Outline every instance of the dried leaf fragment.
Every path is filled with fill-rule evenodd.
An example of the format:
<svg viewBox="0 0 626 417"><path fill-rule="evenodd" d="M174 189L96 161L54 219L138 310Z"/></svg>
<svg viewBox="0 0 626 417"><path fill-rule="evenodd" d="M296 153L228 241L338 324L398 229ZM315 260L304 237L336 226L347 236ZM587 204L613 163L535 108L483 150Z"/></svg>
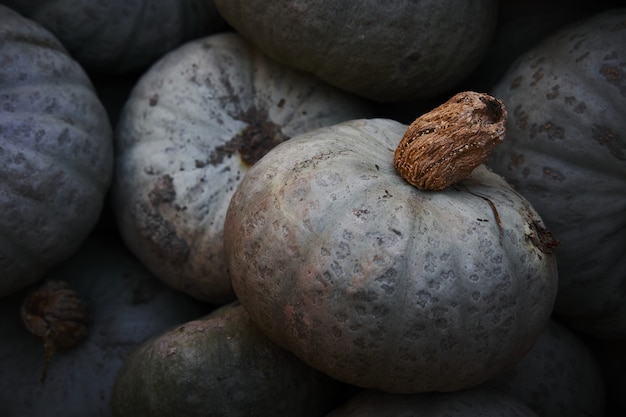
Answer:
<svg viewBox="0 0 626 417"><path fill-rule="evenodd" d="M37 289L28 295L22 305L20 313L24 324L28 331L42 339L45 347L44 368L42 374L42 383L45 378L48 364L57 350L71 348L86 338L88 334L87 327L88 317L87 306L80 298L76 291L72 290L65 281L47 281Z"/></svg>
<svg viewBox="0 0 626 417"><path fill-rule="evenodd" d="M504 140L506 125L507 112L501 101L487 94L468 91L456 94L446 102L416 119L408 128L395 151L394 162L397 171L406 181L422 190L441 190L464 179L479 165L484 162L498 144Z"/></svg>

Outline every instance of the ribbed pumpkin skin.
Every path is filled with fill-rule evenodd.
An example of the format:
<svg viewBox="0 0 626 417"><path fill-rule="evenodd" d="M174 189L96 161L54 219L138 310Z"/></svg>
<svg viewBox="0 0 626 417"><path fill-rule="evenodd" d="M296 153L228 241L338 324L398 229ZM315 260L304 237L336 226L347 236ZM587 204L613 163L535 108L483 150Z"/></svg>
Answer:
<svg viewBox="0 0 626 417"><path fill-rule="evenodd" d="M193 0L5 0L4 3L45 27L61 41L77 61L92 73L123 73L142 70L166 53L184 42L225 29L226 24L219 15L213 1Z"/></svg>
<svg viewBox="0 0 626 417"><path fill-rule="evenodd" d="M219 308L207 316L181 325L147 341L131 355L118 376L111 400L113 417L167 417L171 416L258 417L281 416L322 417L329 407L338 383L308 367L294 356L268 340L253 324L244 308L235 302Z"/></svg>
<svg viewBox="0 0 626 417"><path fill-rule="evenodd" d="M495 87L492 94L503 100L508 109L507 139L495 152L487 164L508 180L534 206L561 244L557 249L559 269L559 289L554 312L579 330L595 336L622 339L626 337L626 308L624 288L626 281L626 132L626 8L600 14L558 32L521 57Z"/></svg>
<svg viewBox="0 0 626 417"><path fill-rule="evenodd" d="M437 192L421 192L403 180L393 168L393 151L407 127L390 119L355 120L301 135L273 149L250 169L230 202L225 225L225 249L235 292L254 320L271 339L290 350L312 366L340 380L359 386L395 392L450 391L474 386L514 363L528 350L549 318L557 288L556 260L531 243L532 223L541 224L536 212L504 180L480 165L460 187ZM489 202L467 190L488 198L495 206L502 224L502 237Z"/></svg>
<svg viewBox="0 0 626 417"><path fill-rule="evenodd" d="M68 54L62 45L46 29L0 5L0 120L0 242L0 296L10 294L40 279L46 271L71 255L88 235L98 219L111 178L113 166L112 131L105 111L84 71Z"/></svg>
<svg viewBox="0 0 626 417"><path fill-rule="evenodd" d="M242 177L259 153L296 134L315 128L363 116L366 110L361 101L314 78L270 61L236 33L226 33L211 36L189 43L166 56L145 73L134 89L121 114L116 133L116 172L113 190L115 214L126 243L148 268L170 285L197 298L216 303L230 302L234 297L224 260L222 239L224 218L230 199Z"/></svg>
<svg viewBox="0 0 626 417"><path fill-rule="evenodd" d="M492 0L475 0L462 2L451 0L397 0L381 2L376 0L312 0L295 2L291 0L242 1L236 0L214 0L221 14L240 34L277 61L313 74L335 86L376 101L386 102L428 98L452 88L477 66L493 36L497 15L497 2Z"/></svg>

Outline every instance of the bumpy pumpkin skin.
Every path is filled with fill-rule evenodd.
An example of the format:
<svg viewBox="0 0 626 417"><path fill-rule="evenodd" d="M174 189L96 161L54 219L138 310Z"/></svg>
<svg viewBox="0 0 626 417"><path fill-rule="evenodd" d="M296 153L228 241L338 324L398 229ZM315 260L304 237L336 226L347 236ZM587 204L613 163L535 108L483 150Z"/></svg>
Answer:
<svg viewBox="0 0 626 417"><path fill-rule="evenodd" d="M156 275L174 287L206 301L221 303L235 299L224 261L222 236L224 219L230 198L250 164L277 143L302 132L364 115L366 111L361 101L314 78L269 61L235 33L224 33L194 41L167 55L145 74L134 89L121 114L116 136L116 173L113 189L114 207L122 235L131 249Z"/></svg>
<svg viewBox="0 0 626 417"><path fill-rule="evenodd" d="M626 264L626 144L624 132L626 128L625 106L626 98L626 8L603 13L560 31L521 57L493 90L493 94L502 99L509 111L506 140L495 151L487 164L503 176L534 206L561 244L557 249L559 268L559 289L554 312L579 330L600 337L626 338L626 307L624 291Z"/></svg>
<svg viewBox="0 0 626 417"><path fill-rule="evenodd" d="M252 322L245 310L237 301L219 308L207 316L181 325L145 342L127 360L116 381L111 400L113 417L168 417L173 415L240 417L291 416L314 417L324 415L329 409L338 382L311 368L266 338Z"/></svg>
<svg viewBox="0 0 626 417"><path fill-rule="evenodd" d="M497 2L492 0L480 0L460 2L452 0L397 0L390 2L351 0L320 0L295 2L290 0L246 1L214 0L221 14L240 34L255 44L269 56L287 65L312 73L331 84L373 100L385 102L428 98L452 88L477 66L492 38L497 18Z"/></svg>
<svg viewBox="0 0 626 417"><path fill-rule="evenodd" d="M2 2L45 27L61 41L77 61L92 73L125 73L133 71L140 71L169 51L186 41L223 30L226 26L212 1L194 0L111 0L107 1L93 0L6 0Z"/></svg>
<svg viewBox="0 0 626 417"><path fill-rule="evenodd" d="M536 413L516 398L500 393L493 389L485 387L479 387L471 389L450 393L427 393L408 395L391 394L372 390L364 390L348 400L346 404L332 411L325 417L468 417L539 417Z"/></svg>
<svg viewBox="0 0 626 417"><path fill-rule="evenodd" d="M84 71L71 57L55 37L39 25L0 5L0 213L0 296L8 295L38 280L51 268L67 258L75 252L97 222L111 180L113 167L113 149L112 130L105 111Z"/></svg>
<svg viewBox="0 0 626 417"><path fill-rule="evenodd" d="M450 391L477 385L515 362L526 353L545 324L551 312L557 287L556 260L535 245L541 239L535 228L541 221L530 205L501 178L479 165L461 185L438 192L420 191L399 177L393 165L393 152L407 127L392 120L374 119L347 122L298 136L272 150L249 170L232 199L225 222L225 248L235 293L257 323L269 337L314 367L338 379L359 386L393 392ZM488 198L495 207L502 225L501 231L489 202L467 190Z"/></svg>
<svg viewBox="0 0 626 417"><path fill-rule="evenodd" d="M0 367L2 374L0 381L0 402L3 416L56 417L81 416L110 416L109 400L115 379L126 358L145 340L174 326L207 314L211 307L203 303L168 287L153 276L126 250L118 239L90 236L75 255L46 275L45 280L65 280L87 305L88 315L87 338L71 349L59 351L52 357L43 384L41 378L44 365L44 349L42 340L27 332L18 312L25 296L31 290L21 291L2 299L0 307Z"/></svg>

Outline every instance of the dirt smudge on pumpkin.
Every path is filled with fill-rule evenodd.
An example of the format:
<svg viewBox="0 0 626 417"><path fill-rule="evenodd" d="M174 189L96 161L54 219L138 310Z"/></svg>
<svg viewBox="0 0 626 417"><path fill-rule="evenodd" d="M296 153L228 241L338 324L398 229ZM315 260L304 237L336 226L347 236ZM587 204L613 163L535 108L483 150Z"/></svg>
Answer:
<svg viewBox="0 0 626 417"><path fill-rule="evenodd" d="M624 67L626 67L626 63L622 63L615 65L603 64L599 71L601 76L610 84L618 89L622 97L626 97L626 84L624 74Z"/></svg>
<svg viewBox="0 0 626 417"><path fill-rule="evenodd" d="M148 243L152 251L160 258L166 260L172 264L179 265L185 262L189 256L190 250L187 244L183 239L179 237L174 226L166 219L162 215L161 210L163 206L172 203L176 197L176 191L173 184L173 178L169 175L164 175L158 179L152 189L148 194L148 199L150 204L142 203L137 204L136 209L135 218L137 218L137 227L139 235Z"/></svg>
<svg viewBox="0 0 626 417"><path fill-rule="evenodd" d="M282 131L281 126L271 121L266 109L259 109L253 106L246 111L233 116L234 119L245 122L248 125L238 133L230 140L222 145L216 147L211 154L205 161L196 160L195 163L196 168L201 168L207 165L219 165L224 159L232 156L238 153L243 163L249 167L253 165L275 146L289 139Z"/></svg>
<svg viewBox="0 0 626 417"><path fill-rule="evenodd" d="M550 231L544 227L537 220L533 220L528 222L530 232L525 235L528 240L544 254L555 254L556 247L560 245L560 241L554 238L554 237Z"/></svg>
<svg viewBox="0 0 626 417"><path fill-rule="evenodd" d="M601 145L607 148L612 155L619 160L626 161L626 141L618 135L610 128L594 124L592 127L592 136L595 141Z"/></svg>

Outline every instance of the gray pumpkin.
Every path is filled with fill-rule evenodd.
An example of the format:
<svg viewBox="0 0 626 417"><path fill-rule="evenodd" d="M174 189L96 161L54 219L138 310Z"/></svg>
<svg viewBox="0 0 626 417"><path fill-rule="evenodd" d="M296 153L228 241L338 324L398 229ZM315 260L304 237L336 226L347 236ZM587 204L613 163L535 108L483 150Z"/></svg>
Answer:
<svg viewBox="0 0 626 417"><path fill-rule="evenodd" d="M38 24L0 5L0 110L0 231L0 297L17 291L42 278L49 269L71 256L78 248L96 224L111 180L113 167L113 151L112 130L105 111L84 71L53 35Z"/></svg>
<svg viewBox="0 0 626 417"><path fill-rule="evenodd" d="M284 416L315 417L322 416L329 410L338 386L337 382L307 366L290 353L282 349L267 339L251 321L245 309L236 301L214 311L207 316L183 324L145 342L129 357L116 380L111 401L113 417L139 417L200 416L247 417Z"/></svg>
<svg viewBox="0 0 626 417"><path fill-rule="evenodd" d="M212 1L194 0L111 0L107 1L93 0L4 0L3 3L42 25L55 35L65 46L76 60L91 72L110 73L123 73L143 70L163 55L186 41L223 30L226 26Z"/></svg>
<svg viewBox="0 0 626 417"><path fill-rule="evenodd" d="M626 338L626 303L623 289L626 284L626 156L626 143L623 133L626 129L626 24L626 9L615 9L594 16L559 31L519 58L491 93L502 100L508 109L507 138L496 150L487 164L508 180L538 211L561 244L557 249L559 272L559 289L554 313L581 332L601 337Z"/></svg>
<svg viewBox="0 0 626 417"><path fill-rule="evenodd" d="M173 287L206 301L224 303L233 300L234 296L225 265L222 240L224 219L230 198L250 165L270 148L294 135L315 128L362 116L368 111L361 101L314 78L271 61L235 33L224 33L203 38L187 44L168 54L151 68L137 83L121 114L116 133L116 172L113 188L114 209L124 241L152 272Z"/></svg>
<svg viewBox="0 0 626 417"><path fill-rule="evenodd" d="M273 340L319 370L350 384L393 392L452 391L477 385L518 361L530 348L551 314L557 285L556 260L544 244L548 235L534 209L500 177L479 165L463 183L439 192L420 191L398 176L393 165L393 152L408 126L387 119L361 119L323 128L299 136L274 148L249 170L232 199L227 215L224 234L226 254L235 292L257 325Z"/></svg>
<svg viewBox="0 0 626 417"><path fill-rule="evenodd" d="M385 102L428 98L453 88L477 66L492 39L497 19L497 2L493 0L475 0L462 2L451 0L396 0L388 2L353 0L334 1L330 0L317 0L302 2L287 0L254 1L214 0L222 15L238 32L269 56L286 65L311 73L330 84L373 100Z"/></svg>

